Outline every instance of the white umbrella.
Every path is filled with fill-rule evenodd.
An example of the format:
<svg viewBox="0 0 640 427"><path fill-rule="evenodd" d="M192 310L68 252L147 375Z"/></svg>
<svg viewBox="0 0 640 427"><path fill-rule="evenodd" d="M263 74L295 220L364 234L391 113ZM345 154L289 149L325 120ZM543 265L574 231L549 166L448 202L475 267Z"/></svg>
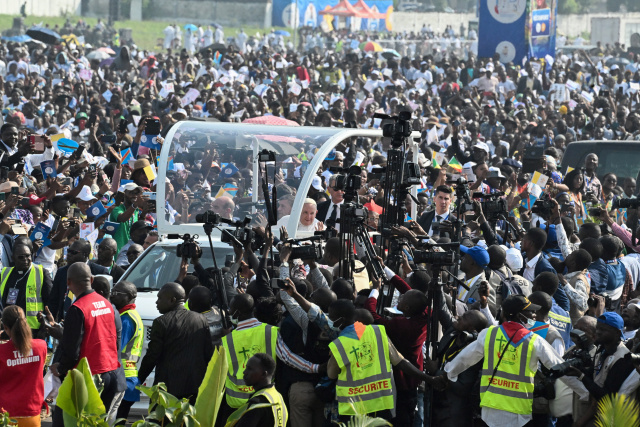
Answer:
<svg viewBox="0 0 640 427"><path fill-rule="evenodd" d="M109 56L111 55L103 51L95 50L86 55L86 58L90 60L103 60L111 57Z"/></svg>

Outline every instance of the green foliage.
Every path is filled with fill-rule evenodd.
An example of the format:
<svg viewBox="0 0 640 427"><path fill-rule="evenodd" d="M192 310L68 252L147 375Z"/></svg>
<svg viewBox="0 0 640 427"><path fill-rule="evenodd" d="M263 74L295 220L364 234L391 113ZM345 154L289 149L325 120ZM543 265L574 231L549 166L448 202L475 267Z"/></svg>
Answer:
<svg viewBox="0 0 640 427"><path fill-rule="evenodd" d="M151 387L143 386L137 386L139 390L149 397L149 414L146 419L135 422L132 426L139 427L156 427L160 425L164 427L200 427L201 425L196 419L196 411L186 398L180 400L166 391L166 386L163 382ZM164 423L165 417L170 423Z"/></svg>
<svg viewBox="0 0 640 427"><path fill-rule="evenodd" d="M598 402L596 420L595 424L599 427L615 427L636 426L640 424L640 409L637 402L633 399L621 394L607 395Z"/></svg>
<svg viewBox="0 0 640 427"><path fill-rule="evenodd" d="M381 418L373 418L366 415L365 412L364 405L360 402L353 402L353 400L350 404L356 414L357 415L352 416L348 423L340 423L339 426L342 427L372 427L393 426L389 422Z"/></svg>
<svg viewBox="0 0 640 427"><path fill-rule="evenodd" d="M4 427L17 424L17 420L13 419L11 419L9 414L7 412L4 412L0 413L0 427Z"/></svg>
<svg viewBox="0 0 640 427"><path fill-rule="evenodd" d="M595 0L558 0L558 13L563 14L574 14L585 13L589 11L591 6L595 3ZM630 0L635 1L637 0Z"/></svg>

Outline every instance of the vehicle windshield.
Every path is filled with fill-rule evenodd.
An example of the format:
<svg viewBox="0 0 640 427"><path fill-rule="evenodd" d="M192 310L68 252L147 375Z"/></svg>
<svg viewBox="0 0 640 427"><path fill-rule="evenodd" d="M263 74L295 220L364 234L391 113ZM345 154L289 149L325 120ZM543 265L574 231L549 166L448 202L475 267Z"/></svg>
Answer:
<svg viewBox="0 0 640 427"><path fill-rule="evenodd" d="M295 188L299 188L301 179L310 162L313 153L333 137L345 131L340 128L259 125L255 124L235 124L212 122L184 121L177 124L170 130L163 145L159 160L158 179L167 182L165 188L158 188L157 203L164 199L167 204L178 211L184 192L189 198L188 221L169 223L167 218L159 216L158 225L162 233L191 233L190 228L198 229L197 233L202 234L201 224L196 224L198 214L210 211L223 214L213 200L226 193L234 199L234 216L240 219L258 214L264 210L262 192L260 174L266 166L270 184L274 183L274 172L281 176L285 183ZM256 163L257 153L264 149L276 152L276 163L284 165L276 171L271 163ZM302 156L302 166L282 162L292 156L296 156L302 152L310 155L308 159ZM207 165L195 172L194 164ZM208 188L206 182L215 184Z"/></svg>
<svg viewBox="0 0 640 427"><path fill-rule="evenodd" d="M168 282L175 282L178 277L181 259L176 256L176 246L159 243L152 247L138 262L128 273L123 279L134 283L139 290L159 290L162 286ZM232 247L222 247L220 248L215 248L216 260L220 268L224 267L226 256L233 253ZM209 247L205 245L202 246L203 254L201 260L201 264L206 268L213 267L213 259ZM194 268L192 264L189 265L189 272L192 273Z"/></svg>

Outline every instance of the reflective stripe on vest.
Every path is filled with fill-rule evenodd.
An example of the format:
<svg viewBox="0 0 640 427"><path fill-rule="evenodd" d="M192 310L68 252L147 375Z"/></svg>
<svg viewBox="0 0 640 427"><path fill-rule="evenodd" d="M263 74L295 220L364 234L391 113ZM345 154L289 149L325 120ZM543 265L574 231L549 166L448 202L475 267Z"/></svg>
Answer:
<svg viewBox="0 0 640 427"><path fill-rule="evenodd" d="M557 329L561 336L564 342L566 349L573 345L570 337L570 333L572 328L571 320L566 311L559 306L554 301L551 309L548 314L549 318L549 323ZM566 313L568 315L563 315Z"/></svg>
<svg viewBox="0 0 640 427"><path fill-rule="evenodd" d="M41 325L37 317L38 313L43 311L44 306L41 294L42 290L43 272L43 266L32 264L31 270L27 279L25 294L26 305L25 308L25 313L28 325L32 329L39 329ZM4 291L6 283L14 267L5 267L0 273L0 296L4 295Z"/></svg>
<svg viewBox="0 0 640 427"><path fill-rule="evenodd" d="M352 403L364 407L364 413L371 413L388 409L394 410L394 400L395 388L391 366L388 357L389 350L386 332L383 326L377 325L369 325L359 341L346 337L340 337L332 342L329 347L341 370L336 385L336 396L339 404L338 409L340 415L354 415L355 413Z"/></svg>
<svg viewBox="0 0 640 427"><path fill-rule="evenodd" d="M226 400L230 407L234 408L238 408L246 402L254 391L253 387L246 385L243 379L243 375L246 364L250 357L257 353L266 353L271 355L275 361L276 357L276 345L278 333L278 328L264 323L252 328L234 331L222 338L227 358L230 364L225 384L226 388Z"/></svg>
<svg viewBox="0 0 640 427"><path fill-rule="evenodd" d="M135 310L128 310L120 314L121 317L128 314L135 324L135 330L133 335L126 345L121 351L121 362L125 373L125 377L137 377L137 363L141 356L144 337L144 327L139 313Z"/></svg>
<svg viewBox="0 0 640 427"><path fill-rule="evenodd" d="M272 406L271 407L274 419L273 427L284 427L287 425L288 417L288 411L281 394L273 386L257 391L251 398L258 396L264 396ZM246 413L254 409L257 409L263 407L264 403L253 404L245 403L228 417L225 427L234 427Z"/></svg>
<svg viewBox="0 0 640 427"><path fill-rule="evenodd" d="M516 345L510 344L506 346L509 338L501 327L496 326L491 328L485 339L485 355L483 363L480 391L481 395L480 407L488 407L518 414L528 414L532 412L535 371L530 370L529 365L533 349L533 341L539 337L531 332ZM493 373L500 357L501 351L506 351L494 376ZM493 374L493 379L490 386L489 382Z"/></svg>

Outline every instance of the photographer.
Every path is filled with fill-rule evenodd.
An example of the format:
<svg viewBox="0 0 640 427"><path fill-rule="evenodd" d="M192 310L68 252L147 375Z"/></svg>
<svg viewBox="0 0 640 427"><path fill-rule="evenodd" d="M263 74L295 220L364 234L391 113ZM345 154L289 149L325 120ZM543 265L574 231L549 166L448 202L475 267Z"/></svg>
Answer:
<svg viewBox="0 0 640 427"><path fill-rule="evenodd" d="M438 319L443 331L442 337L439 342L435 360L425 360L425 366L428 373L435 375L436 382L432 385L436 390L433 395L434 399L433 405L434 425L449 427L466 426L473 425L474 417L479 414L476 409L479 404L479 385L478 378L482 367L481 363L477 363L459 374L457 381L447 383L445 388L441 389L442 384L440 375L444 375L446 366L467 346L477 339L479 333L489 326L488 320L480 310L471 309L455 319L449 310L442 287L438 286L435 291L434 307L438 307ZM487 286L486 282L482 282L481 285Z"/></svg>
<svg viewBox="0 0 640 427"><path fill-rule="evenodd" d="M584 385L590 394L590 405L587 411L577 419L574 418L574 426L584 426L593 421L597 407L596 402L608 394L617 394L628 376L635 370L631 359L624 357L629 351L622 341L624 324L622 319L617 313L607 312L597 318L596 330L594 343L598 346L596 352L593 365L582 369L573 366L569 367L567 375L577 377Z"/></svg>
<svg viewBox="0 0 640 427"><path fill-rule="evenodd" d="M611 227L613 234L620 238L625 245L636 252L640 252L640 241L635 246L632 241L632 233L626 228L617 224L606 209L603 209L600 214L600 220ZM638 224L638 214L637 209L627 208L628 223L633 224Z"/></svg>

